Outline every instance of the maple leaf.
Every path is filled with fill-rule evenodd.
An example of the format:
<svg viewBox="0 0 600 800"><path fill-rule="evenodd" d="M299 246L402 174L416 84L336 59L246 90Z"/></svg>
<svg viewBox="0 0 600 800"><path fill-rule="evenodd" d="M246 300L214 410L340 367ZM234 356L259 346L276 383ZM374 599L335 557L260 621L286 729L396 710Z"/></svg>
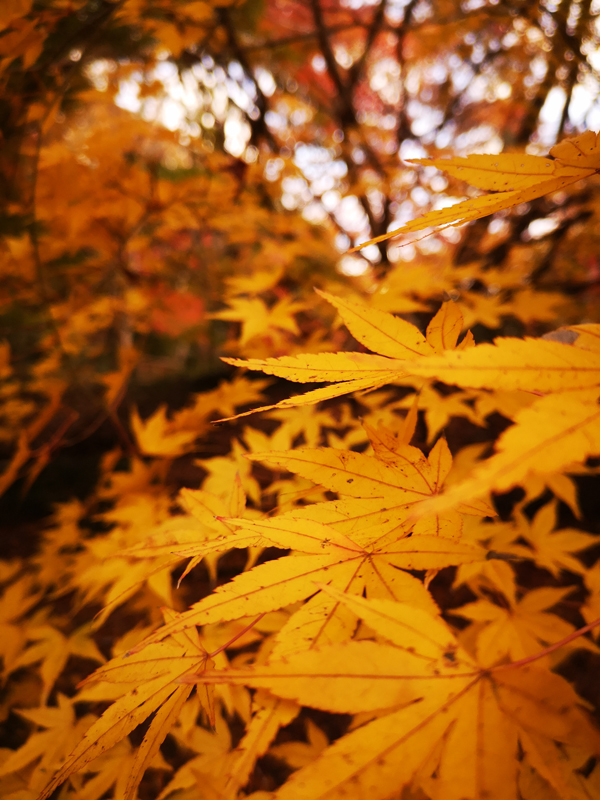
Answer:
<svg viewBox="0 0 600 800"><path fill-rule="evenodd" d="M3 674L5 675L12 671L16 661L27 642L27 631L22 622L18 623L19 619L40 600L41 595L34 588L34 582L31 576L26 574L4 588L0 602L0 654L3 660Z"/></svg>
<svg viewBox="0 0 600 800"><path fill-rule="evenodd" d="M430 791L450 800L511 799L517 796L517 756L519 745L531 765L555 786L562 780L553 763L557 743L582 748L589 754L600 752L600 734L587 719L569 683L532 663L505 665L490 669L482 668L461 649L444 623L426 612L394 601L350 596L328 586L321 587L353 611L385 642L353 641L289 655L249 669L232 669L224 672L210 671L190 679L209 684L225 682L269 689L275 695L337 713L374 712L375 719L340 738L309 765L297 771L275 795L280 800L306 798L341 798L352 789L374 798L386 798L416 778L427 781Z"/></svg>
<svg viewBox="0 0 600 800"><path fill-rule="evenodd" d="M468 200L440 210L431 211L395 230L369 240L351 249L350 253L400 234L422 230L436 226L454 226L463 224L557 191L584 178L588 178L595 174L600 166L600 146L596 133L588 130L581 136L563 141L549 151L555 160L524 154L472 155L467 157L412 159L408 162L437 167L456 177L461 178L477 188L494 191L495 193Z"/></svg>
<svg viewBox="0 0 600 800"><path fill-rule="evenodd" d="M217 388L210 391L195 395L193 406L189 409L183 409L175 414L174 418L181 427L191 427L195 424L198 425L198 420L208 417L212 412L234 415L236 407L252 403L261 399L261 392L267 386L267 381L250 381L245 377L237 375L230 381L222 381Z"/></svg>
<svg viewBox="0 0 600 800"><path fill-rule="evenodd" d="M467 392L444 395L429 385L425 383L414 397L409 395L401 400L390 404L390 408L410 408L415 401L419 407L424 410L429 442L433 441L446 426L452 417L464 417L477 426L483 426L483 417L480 413L478 406L476 412L469 404L471 398Z"/></svg>
<svg viewBox="0 0 600 800"><path fill-rule="evenodd" d="M505 391L501 388L494 388L496 389L477 392L474 404L477 416L483 419L496 411L508 419L513 420L518 412L524 408L531 406L536 401L536 395L519 390Z"/></svg>
<svg viewBox="0 0 600 800"><path fill-rule="evenodd" d="M135 576L138 584L166 566L173 566L186 557L189 561L179 580L179 584L199 562L204 560L212 580L216 582L216 561L221 550L223 540L229 542L231 547L247 547L247 541L240 537L231 543L231 527L224 522L224 517L241 515L245 508L245 496L239 475L235 475L229 497L216 496L205 490L181 490L179 497L180 504L190 513L169 520L149 535L144 542L117 553L120 558L147 561L146 565L140 564ZM139 578L139 569L145 578Z"/></svg>
<svg viewBox="0 0 600 800"><path fill-rule="evenodd" d="M90 725L94 718L89 714L77 720L71 700L59 693L57 697L58 706L27 709L15 709L18 714L44 730L32 733L24 745L10 754L0 767L0 777L21 770L35 762L37 763L29 777L28 784L29 788L37 792L41 791L47 781L49 773L53 772L80 739L83 733Z"/></svg>
<svg viewBox="0 0 600 800"><path fill-rule="evenodd" d="M167 407L163 405L150 417L143 422L140 418L136 408L133 412L131 418L131 424L141 451L145 454L172 457L180 455L190 449L198 436L198 430L178 430L175 424L167 419Z"/></svg>
<svg viewBox="0 0 600 800"><path fill-rule="evenodd" d="M241 486L255 503L260 503L260 486L251 473L251 466L245 458L246 450L238 440L233 440L230 453L225 456L217 456L212 458L200 460L198 464L209 473L203 484L204 490L215 495L222 494L225 486L225 493L229 494L232 486L239 482Z"/></svg>
<svg viewBox="0 0 600 800"><path fill-rule="evenodd" d="M151 490L145 483L153 474L152 470L141 468L131 473L116 473L114 482L125 490L115 503L113 508L102 515L103 520L112 525L112 529L108 535L89 539L85 542L85 548L76 554L76 567L69 583L72 588L76 588L86 602L100 595L107 604L95 619L95 626L101 625L117 603L122 603L136 592L141 582L147 582L148 587L166 603L172 603L171 579L169 569L172 559L157 560L150 571L146 564L130 564L119 556L122 551L145 539L149 531L157 528L168 520L172 499L162 491ZM109 496L116 487L112 486L108 492Z"/></svg>
<svg viewBox="0 0 600 800"><path fill-rule="evenodd" d="M304 406L293 411L280 409L274 410L269 413L270 418L280 420L286 425L292 442L301 432L307 445L314 448L321 443L323 428L333 428L343 424L343 419L337 420L329 409L318 410L310 406ZM273 443L273 449L286 449ZM258 452L258 448L252 448L254 452ZM351 417L347 420L351 424Z"/></svg>
<svg viewBox="0 0 600 800"><path fill-rule="evenodd" d="M239 790L247 784L248 780L258 758L266 752L280 728L290 723L300 713L300 706L296 703L275 698L267 692L258 692L253 701L254 713L247 727L246 732L239 744L231 764L224 793L225 798L233 800L239 796Z"/></svg>
<svg viewBox="0 0 600 800"><path fill-rule="evenodd" d="M600 381L600 340L598 325L587 325L583 331L565 329L569 344L561 340L549 339L537 340L497 339L494 344L485 344L463 351L447 351L442 355L411 362L407 372L472 388L493 388L496 382L501 382L503 390L523 390L537 394L549 392L513 415L515 425L503 433L496 442L496 454L476 467L470 477L441 496L423 505L423 512L448 508L457 501L480 496L490 490L503 491L526 479L532 473L555 473L600 451L600 412L597 404Z"/></svg>
<svg viewBox="0 0 600 800"><path fill-rule="evenodd" d="M347 328L358 341L370 350L381 355L394 359L414 358L434 353L434 348L415 326L399 317L374 309L370 309L360 304L338 298L319 290L314 290L338 310ZM444 319L437 324L430 323L431 334L435 339L436 343L442 339L444 327L446 329L446 335L454 347L462 325L462 320L453 315L451 319L444 314Z"/></svg>
<svg viewBox="0 0 600 800"><path fill-rule="evenodd" d="M468 565L461 565L457 570L455 586L465 582L472 586L476 594L480 594L479 588L482 584L486 589L502 593L512 604L516 603L517 588L514 573L509 561L503 560L502 555L497 559L493 556L506 553L519 534L513 522L502 522L497 519L491 520L483 520L472 517L465 517L463 525L463 537L468 541L474 541L487 549L489 555L485 561Z"/></svg>
<svg viewBox="0 0 600 800"><path fill-rule="evenodd" d="M375 457L347 450L328 448L298 448L292 452L253 454L247 457L252 460L262 460L299 475L330 490L346 496L338 505L347 522L346 529L356 535L356 526L350 528L353 517L361 518L360 527L366 529L372 524L390 532L408 520L411 505L439 493L452 465L452 457L445 439L439 439L427 458L419 449L407 444L383 426L375 428L363 423L375 452ZM458 509L462 513L494 517L495 511L481 500L473 503L467 502ZM439 533L435 517L429 520L430 532ZM368 508L372 508L373 522L369 518ZM311 514L311 508L306 508L302 513Z"/></svg>
<svg viewBox="0 0 600 800"><path fill-rule="evenodd" d="M568 476L560 473L546 475L531 475L523 482L522 487L526 493L521 504L524 506L533 499L540 496L548 489L559 499L569 506L575 517L581 518L581 511L579 507L577 486L574 480Z"/></svg>
<svg viewBox="0 0 600 800"><path fill-rule="evenodd" d="M71 775L125 737L149 716L154 715L151 723L137 752L133 766L128 776L124 797L128 800L134 797L144 772L154 758L162 742L176 719L192 688L177 682L187 673L202 670L209 659L207 652L203 649L196 634L188 632L173 636L172 640L148 648L138 656L126 654L113 659L90 676L84 683L103 682L125 686L125 694L108 708L89 729L41 794L39 800L44 800ZM214 714L211 691L204 693L204 702L211 718Z"/></svg>
<svg viewBox="0 0 600 800"><path fill-rule="evenodd" d="M600 411L598 405L598 389L581 391L565 392L540 398L529 407L517 413L514 418L515 424L504 432L495 443L496 453L478 465L467 479L449 489L442 495L422 506L423 514L452 507L455 503L478 497L492 490L503 492L526 479L533 473L555 473L568 468L571 464L583 461L589 456L600 453Z"/></svg>
<svg viewBox="0 0 600 800"><path fill-rule="evenodd" d="M322 382L330 380L345 382L331 387L314 390L304 395L281 402L275 405L256 409L259 411L274 408L286 408L302 404L311 404L360 389L374 388L390 382L403 373L403 362L386 358L360 353L349 352L343 353L310 354L261 360L257 359L242 360L229 358L222 358L225 362L233 365L261 371L296 382Z"/></svg>
<svg viewBox="0 0 600 800"><path fill-rule="evenodd" d="M478 633L476 646L478 661L483 666L492 666L507 657L514 661L537 654L541 647L553 644L568 637L576 628L554 614L545 613L547 609L559 603L571 591L571 587L563 588L544 587L531 590L519 602L510 602L508 608L504 608L484 599L459 607L451 612L483 624L484 628ZM573 643L576 646L591 648L590 641L582 637ZM562 655L567 655L566 647Z"/></svg>
<svg viewBox="0 0 600 800"><path fill-rule="evenodd" d="M377 388L387 383L392 383L410 373L406 365L423 358L428 359L445 346L454 348L462 325L462 316L458 308L450 303L445 303L430 323L426 337L413 325L394 315L350 301L319 292L325 299L336 307L349 330L358 341L379 355L348 352L332 354L309 354L276 358L243 360L227 358L221 359L230 364L260 371L296 382L340 382L255 410L259 411L312 404L355 391ZM466 349L471 340L466 337L457 349Z"/></svg>
<svg viewBox="0 0 600 800"><path fill-rule="evenodd" d="M237 275L226 280L230 295L232 296L243 294L254 295L267 291L273 288L278 284L284 273L283 266L277 266L274 268L254 270L251 275Z"/></svg>
<svg viewBox="0 0 600 800"><path fill-rule="evenodd" d="M18 656L11 666L11 672L15 669L41 661L40 674L43 684L43 691L40 703L45 705L55 682L65 667L70 654L103 663L105 659L99 651L86 626L77 630L69 637L64 636L56 627L45 625L30 626L26 634L27 639L36 643L31 645Z"/></svg>
<svg viewBox="0 0 600 800"><path fill-rule="evenodd" d="M600 384L600 348L597 344L591 347L585 342L571 344L545 339L533 339L497 338L493 344L484 344L462 351L450 351L411 363L406 369L412 374L430 378L434 377L447 383L470 388L494 388L498 383L498 375L502 375L502 390L517 389L539 393L572 391L591 388ZM600 342L600 325L589 326L595 330Z"/></svg>
<svg viewBox="0 0 600 800"><path fill-rule="evenodd" d="M294 315L306 308L306 304L286 298L279 301L272 308L268 308L260 298L247 298L235 297L230 300L230 308L222 311L211 313L208 318L237 321L242 322L242 329L239 342L242 347L256 336L263 335L271 328L277 328L298 336L300 332Z"/></svg>
<svg viewBox="0 0 600 800"><path fill-rule="evenodd" d="M294 510L270 520L224 520L237 531L179 552L184 555L223 552L233 547L275 547L294 550L294 555L260 565L234 578L149 637L146 642L158 641L173 631L261 614L314 595L313 581L326 578L350 593L360 593L366 588L368 594L405 599L430 609L436 609L423 585L404 570L436 570L449 565L479 560L484 555L478 546L460 541L461 515L457 513L421 520L416 527L406 524L413 504L439 490L451 466L451 458L446 442L440 439L427 460L418 448L412 448L381 430L372 438L379 458L342 450L301 448L291 452L256 454L250 456L296 473L346 497L341 500ZM316 595L292 617L278 636L278 649L310 647L325 641L343 639L354 624L331 598ZM464 507L465 513L493 514L486 504Z"/></svg>
<svg viewBox="0 0 600 800"><path fill-rule="evenodd" d="M114 798L124 797L129 775L136 766L136 753L129 740L125 738L89 765L89 771L95 774L87 780L83 786L77 788L77 800L98 800L103 796L114 786L113 793ZM158 753L149 766L159 769L170 770L170 767Z"/></svg>
<svg viewBox="0 0 600 800"><path fill-rule="evenodd" d="M307 742L287 742L272 746L269 751L270 754L283 759L291 766L296 769L303 767L310 763L323 752L330 742L327 737L323 732L311 719L306 718L306 730Z"/></svg>
<svg viewBox="0 0 600 800"><path fill-rule="evenodd" d="M180 767L160 794L158 800L162 800L175 792L194 788L211 800L219 800L224 794L230 766L235 754L231 749L231 734L222 713L216 710L215 720L213 730L209 731L195 724L199 712L193 696L183 708L177 724L172 732L174 737L189 750L197 754Z"/></svg>
<svg viewBox="0 0 600 800"><path fill-rule="evenodd" d="M562 569L581 574L585 572L585 566L571 554L596 545L598 540L594 535L570 528L555 531L557 519L556 502L546 504L539 509L531 522L522 514L516 513L517 524L515 534L526 541L527 547L517 543L507 545L506 551L522 557L534 559L537 565L549 571L553 576L558 577Z"/></svg>
<svg viewBox="0 0 600 800"><path fill-rule="evenodd" d="M461 294L461 307L466 325L471 326L479 323L493 330L501 327L502 323L502 316L508 312L500 296L494 294L490 296L474 292L464 291Z"/></svg>
<svg viewBox="0 0 600 800"><path fill-rule="evenodd" d="M528 324L535 320L551 322L557 318L557 307L564 305L565 300L564 296L556 292L540 292L529 289L525 289L514 294L509 303L507 303L505 313L509 314L520 319L523 323Z"/></svg>

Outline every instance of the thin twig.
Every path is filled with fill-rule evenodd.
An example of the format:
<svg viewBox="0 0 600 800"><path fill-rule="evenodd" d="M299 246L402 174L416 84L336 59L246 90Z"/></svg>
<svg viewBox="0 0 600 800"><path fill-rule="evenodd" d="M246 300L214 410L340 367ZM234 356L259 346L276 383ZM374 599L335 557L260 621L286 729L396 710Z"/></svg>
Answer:
<svg viewBox="0 0 600 800"><path fill-rule="evenodd" d="M241 46L242 51L246 53L256 51L273 49L312 40L318 37L318 32L314 30L303 33L259 43L246 45ZM330 35L358 28L365 28L364 23L358 22L354 22L330 27L325 29L327 34Z"/></svg>
<svg viewBox="0 0 600 800"><path fill-rule="evenodd" d="M239 632L234 636L227 642L218 648L214 651L208 654L208 657L211 658L230 647L234 642L240 638L249 631L264 617L267 612L263 612L252 622L246 626Z"/></svg>
<svg viewBox="0 0 600 800"><path fill-rule="evenodd" d="M491 668L488 672L495 672L503 670L518 668L534 662L552 653L581 636L589 632L600 625L600 618L598 618L587 625L575 631L558 642L531 656L506 664L499 665Z"/></svg>
<svg viewBox="0 0 600 800"><path fill-rule="evenodd" d="M351 91L356 85L361 77L372 49L379 34L382 30L385 20L385 12L387 4L387 0L381 0L380 4L374 13L371 24L368 30L362 54L352 65L349 70L348 77L348 87Z"/></svg>

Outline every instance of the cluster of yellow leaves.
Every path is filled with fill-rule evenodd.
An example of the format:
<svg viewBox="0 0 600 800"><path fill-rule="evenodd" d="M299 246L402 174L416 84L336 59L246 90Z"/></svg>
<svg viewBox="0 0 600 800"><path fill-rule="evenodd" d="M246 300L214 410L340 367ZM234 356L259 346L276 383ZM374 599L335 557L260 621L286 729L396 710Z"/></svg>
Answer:
<svg viewBox="0 0 600 800"><path fill-rule="evenodd" d="M600 452L600 411L598 407L600 392L600 329L597 324L580 325L562 329L542 340L499 338L492 344L476 345L467 335L456 348L457 337L463 325L460 311L449 302L430 323L426 339L415 326L389 314L335 298L328 298L336 306L349 329L361 344L373 351L374 355L356 352L285 357L261 361L226 359L231 363L299 382L336 381L333 385L282 401L276 406L287 408L316 402L358 390L377 388L383 384L418 378L426 381L417 383L418 391L433 380L474 390L484 397L501 385L503 393L529 393L529 397L514 404L516 410L510 415L515 423L497 442L495 455L477 467L471 478L425 506L428 510L447 508L460 501L481 496L490 490L506 490L523 481L532 473L555 473Z"/></svg>
<svg viewBox="0 0 600 800"><path fill-rule="evenodd" d="M12 800L46 800L60 785L63 798L98 800L109 790L118 799L133 800L146 770L171 770L159 749L167 734L188 757L157 795L235 799L252 792L252 778L263 755L283 761L295 772L269 795L278 798L399 797L403 790L433 800L581 800L600 797L600 736L581 697L551 667L575 646L597 654L597 645L558 613L582 578L588 594L574 605L592 627L599 615L600 577L576 555L595 545L597 537L571 528L557 530L556 502L542 497L546 488L580 514L574 483L567 475L600 454L600 325L570 325L547 336L476 344L458 304L445 302L422 333L415 325L380 308L320 291L362 348L334 354L312 340L313 353L226 361L300 383L330 384L266 407L275 429L242 428L227 454L198 460L205 474L201 489L184 489L175 502L166 475L174 459L193 451L215 413L232 417L240 406L260 401L265 383L236 378L170 415L164 405L144 420L134 408L130 423L137 450L123 467L121 450L105 457L99 487L90 502L59 505L34 559L2 565L0 615L4 677L14 693L1 712L16 713L31 726L30 735L16 750L0 752L0 790ZM51 225L71 244L90 236L100 264L121 258L126 269L152 255L159 235L208 223L214 190L231 199L231 183L197 178L190 193L187 184L142 183L142 175L114 170L107 200L64 217L49 199L63 158L48 148L40 162L40 200ZM554 147L554 161L526 156L480 156L433 163L497 194L429 215L402 230L468 221L558 189L597 171L595 133ZM211 318L242 323L235 352L281 350L309 302L259 297L277 286L284 271L265 269L251 276L228 276L227 308L211 312ZM131 286L118 298L72 298L52 310L66 353L93 354L97 330L148 309ZM482 425L497 409L512 423L483 461L481 448L453 459L445 439L437 435L454 416ZM307 742L275 739L282 728L290 731L303 706L354 716L336 741L303 715ZM4 482L10 482L33 453L31 444L58 407L65 384L55 378L48 412L24 429ZM91 625L74 629L39 601L74 597L81 609L104 606ZM409 388L400 401L380 392L357 397L365 410L361 424L349 408L316 410L318 402L393 384ZM438 572L456 567L455 586L467 586L474 599L458 607L440 608L434 597ZM120 370L104 376L108 405L114 410L136 359L123 345ZM526 496L510 522L498 522L490 494L522 485ZM78 658L102 664L67 698L60 684ZM140 625L98 649L105 625L124 608ZM75 159L67 204L85 206L88 165ZM546 585L528 591L514 565L528 561L546 574ZM185 590L202 563L215 589L191 601ZM204 26L215 10L209 3L181 3L181 12ZM411 444L421 409L432 445L427 454ZM10 264L35 270L35 256L13 241ZM241 566L232 580L224 580L219 560L241 551ZM142 16L148 4L126 1L118 13ZM246 730L234 748L229 725L237 717ZM447 611L472 623L460 631L441 615ZM172 49L187 44L174 20ZM128 736L144 723L143 738L134 750ZM530 517L525 504L542 495L541 509ZM50 384L55 366L47 363L39 376ZM458 389L453 395L440 392L440 383ZM84 535L90 519L101 528Z"/></svg>
<svg viewBox="0 0 600 800"><path fill-rule="evenodd" d="M186 558L186 575L205 557L215 572L218 555L243 548L254 554L245 571L181 613L168 613L165 626L120 654L92 676L101 693L84 687L77 700L115 699L83 737L40 797L45 798L71 774L123 739L139 723L156 712L130 768L124 797L134 797L136 786L187 702L193 684L199 684L201 704L216 725L214 689L259 688L253 709L245 712L248 730L238 749L222 751L224 774L210 778L221 797L236 797L260 756L268 750L280 727L288 725L303 705L356 715L354 728L328 748L322 741L311 757L296 759L297 772L277 792L277 797L341 797L352 791L383 798L409 784L432 797L533 797L528 784L545 786L549 796L572 798L594 796L597 775L577 772L591 756L599 754L600 738L568 683L551 672L544 648L572 638L574 627L547 610L559 604L571 590L551 587L520 593L509 558L530 559L553 574L585 571L573 554L596 543L594 536L567 530L557 532L554 505L545 505L531 523L521 514L513 526L489 521L496 512L478 497L497 485L489 481L459 502L452 499L467 483L459 480L446 494L442 490L453 463L445 439L439 439L427 457L409 443L417 418L413 411L398 432L364 423L373 454L338 448L309 447L249 453L249 458L316 484L339 498L294 507L268 520L251 508L243 515L246 497L239 478L230 491L219 481L222 499L202 489L181 494L188 516L172 519L149 539L116 554L139 581ZM431 322L424 338L404 323L375 328L370 310L331 297L364 342L380 335L379 358L391 360L394 347L416 350L406 372L421 376L414 366L479 351L470 338L456 350L462 320L453 304L446 305ZM440 568L458 566L457 582L466 582L481 598L452 611L474 622L457 640L427 589ZM256 622L262 644L250 667L246 655L229 667L222 648L235 649ZM181 769L166 789L175 790L206 780L206 766L193 761ZM252 562L265 546L291 552L253 567ZM578 637L572 645L596 650L592 642ZM205 631L203 644L195 638L197 626ZM578 366L577 355L561 365ZM247 429L247 442L261 441ZM116 700L110 685L122 685ZM413 574L425 572L425 583ZM484 363L493 369L489 354Z"/></svg>

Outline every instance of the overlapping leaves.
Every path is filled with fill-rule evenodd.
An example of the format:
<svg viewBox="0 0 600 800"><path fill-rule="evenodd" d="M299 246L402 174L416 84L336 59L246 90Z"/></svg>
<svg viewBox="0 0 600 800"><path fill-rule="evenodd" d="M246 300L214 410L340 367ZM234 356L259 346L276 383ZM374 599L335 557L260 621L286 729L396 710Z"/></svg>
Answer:
<svg viewBox="0 0 600 800"><path fill-rule="evenodd" d="M340 495L340 500L311 505L268 519L227 519L222 522L236 531L193 544L174 541L165 542L166 547L180 556L199 557L239 547L273 547L292 551L292 555L259 565L224 585L159 630L147 641L158 641L174 631L265 613L310 597L278 635L279 647L285 649L319 645L324 641L344 639L353 626L338 603L315 592L314 581L328 580L345 592L410 601L428 609L435 608L423 586L409 571L438 569L483 558L485 553L473 544L461 540L462 518L458 510L422 519L416 526L410 518L414 504L438 492L452 464L446 441L440 440L427 459L418 449L397 441L384 429L372 434L377 456L326 448L302 448L288 452L256 454L251 457L296 473ZM484 502L460 506L461 512L483 516L495 513ZM129 555L145 556L145 549Z"/></svg>
<svg viewBox="0 0 600 800"><path fill-rule="evenodd" d="M280 406L304 405L360 389L375 388L385 382L411 382L418 377L494 394L495 389L519 391L535 395L535 401L514 415L515 425L502 435L496 445L497 453L478 467L467 482L423 505L425 512L439 511L471 498L481 497L490 490L507 490L535 472L555 473L600 452L600 324L586 324L563 329L544 339L497 338L493 344L474 345L469 334L455 346L463 322L459 309L449 303L444 304L428 328L425 338L416 327L390 314L327 296L328 300L335 305L352 334L363 344L380 354L343 353L263 360L229 361L238 365L298 381L324 380L327 375L327 365L331 367L330 379L339 382L281 402ZM340 381L344 366L361 364L362 370Z"/></svg>
<svg viewBox="0 0 600 800"><path fill-rule="evenodd" d="M315 403L355 391L372 389L397 381L411 373L407 365L422 358L428 358L446 348L455 349L462 326L462 316L457 306L451 302L445 303L429 325L426 337L415 326L389 313L369 308L356 302L335 297L324 292L317 292L336 307L348 329L359 342L378 355L355 352L312 354L257 360L222 359L230 364L260 371L300 383L331 382L331 386L320 388L299 396L284 400L274 406L259 408L259 412L273 407L284 408ZM473 344L472 336L467 334L459 346L462 351Z"/></svg>
<svg viewBox="0 0 600 800"><path fill-rule="evenodd" d="M229 362L300 382L327 382L331 385L278 404L282 409L396 382L433 391L434 380L461 387L469 409L500 408L507 392L524 393L528 401L513 403L507 414L514 424L497 440L495 453L443 490L453 460L445 440L440 438L427 456L410 444L419 402L413 400L401 433L364 423L371 450L356 453L353 442L334 448L280 444L248 457L336 495L337 499L294 507L270 519L246 504L240 479L229 486L233 457L218 481L220 497L205 489L183 493L188 515L173 520L117 556L135 563L144 576L188 558L184 576L205 559L214 578L216 559L233 549L249 549L248 568L182 613L166 613L166 624L140 644L97 670L77 700L117 700L90 728L40 796L45 799L67 778L152 717L121 794L133 799L143 772L179 716L190 716L194 728L200 708L188 699L193 685L197 685L206 715L215 722L212 691L256 689L253 708L228 702L248 726L236 752L221 742L218 780L207 782L207 793L234 800L279 730L297 716L301 704L332 712L356 715L349 731L327 748L323 742L275 794L278 800L364 796L383 799L398 796L405 786L436 800L516 800L521 783L533 777L548 795L570 800L594 797L588 759L600 756L600 735L589 721L583 703L565 680L549 671L546 655L575 637L574 626L549 611L569 590L546 586L519 596L513 569L501 560L495 573L487 569L503 543L503 558L530 558L557 577L562 569L584 572L574 554L593 543L586 533L552 532L557 521L544 510L520 531L502 536L502 524L479 524L478 535L464 535L465 517L491 517L495 512L484 499L489 490L502 490L542 473L556 477L572 463L600 452L600 325L572 326L542 340L499 339L493 344L475 345L470 333L458 344L464 320L456 303L445 303L423 334L414 325L381 311L323 293L360 344L370 351ZM443 161L447 171L497 195L460 205L469 219L564 186L597 170L596 135L586 135L553 149L554 161L501 155L491 171L488 156ZM452 634L427 588L439 569L459 565L459 575L480 597L455 612L475 622L462 637ZM195 627L217 625L236 633L213 653L214 657L270 612L278 620L255 635L256 652L242 654L232 668L214 669ZM150 424L135 423L144 453L171 457L185 451L196 435L193 427L170 430L165 413ZM173 791L193 787L194 774L209 774L205 755L187 763L172 783ZM281 556L249 568L265 546L281 551ZM597 591L589 571L587 613L592 614ZM431 214L406 230L432 224ZM256 502L260 493L255 481L250 495Z"/></svg>
<svg viewBox="0 0 600 800"><path fill-rule="evenodd" d="M178 716L193 687L180 682L185 675L203 669L210 661L208 654L202 647L194 630L148 648L142 656L123 655L111 661L87 679L86 683L108 683L122 689L122 694L88 730L40 795L40 800L48 797L68 776L118 743L149 717L153 718L135 757L128 779L124 797L133 798L144 771L155 757L166 735ZM214 721L213 693L208 688L200 693L210 717Z"/></svg>
<svg viewBox="0 0 600 800"><path fill-rule="evenodd" d="M311 448L253 455L302 476L338 494L340 499L297 509L271 519L211 518L207 493L186 491L186 504L198 526L172 530L126 553L129 558L190 557L192 566L203 557L226 552L233 548L272 546L292 553L256 566L225 584L181 614L170 614L165 625L128 654L114 659L95 674L94 680L122 683L143 679L143 684L130 689L95 724L53 780L44 798L64 779L120 739L152 713L156 713L133 770L128 789L130 794L187 697L185 686L176 687L191 672L204 670L208 656L196 641L195 627L255 617L306 600L277 633L272 654L281 657L351 640L360 615L339 599L348 596L394 599L436 615L439 611L422 582L411 571L436 571L447 566L473 562L485 557L485 549L461 539L462 517L457 511L422 519L416 526L409 520L412 506L440 490L452 463L446 442L441 438L428 457L384 429L370 430L375 456L343 450ZM484 502L463 506L463 512L482 516L494 513ZM234 493L228 508L243 511L243 493ZM315 583L329 584L323 593Z"/></svg>
<svg viewBox="0 0 600 800"><path fill-rule="evenodd" d="M346 595L328 586L323 589L364 621L377 635L377 641L354 641L290 655L247 670L209 671L190 680L211 684L223 681L270 689L273 694L328 711L362 714L371 719L343 737L307 766L297 771L276 794L278 800L299 800L304 797L335 799L357 792L375 799L389 797L414 780L433 796L457 800L513 800L517 795L520 749L525 759L561 797L571 797L566 784L564 746L578 749L581 759L600 753L600 734L593 728L569 683L532 663L525 666L501 665L491 669L483 668L460 647L444 623L421 609L384 599L370 600Z"/></svg>

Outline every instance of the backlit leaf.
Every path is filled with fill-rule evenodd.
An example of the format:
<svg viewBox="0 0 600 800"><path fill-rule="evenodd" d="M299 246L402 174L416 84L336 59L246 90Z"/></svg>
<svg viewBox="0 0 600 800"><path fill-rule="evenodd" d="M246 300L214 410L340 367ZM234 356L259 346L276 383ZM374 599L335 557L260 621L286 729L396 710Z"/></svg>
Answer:
<svg viewBox="0 0 600 800"><path fill-rule="evenodd" d="M317 289L317 293L334 306L339 312L346 326L355 339L373 352L396 359L414 358L420 355L428 355L432 352L431 347L417 328L403 319L373 308L368 308L361 304L335 297Z"/></svg>

